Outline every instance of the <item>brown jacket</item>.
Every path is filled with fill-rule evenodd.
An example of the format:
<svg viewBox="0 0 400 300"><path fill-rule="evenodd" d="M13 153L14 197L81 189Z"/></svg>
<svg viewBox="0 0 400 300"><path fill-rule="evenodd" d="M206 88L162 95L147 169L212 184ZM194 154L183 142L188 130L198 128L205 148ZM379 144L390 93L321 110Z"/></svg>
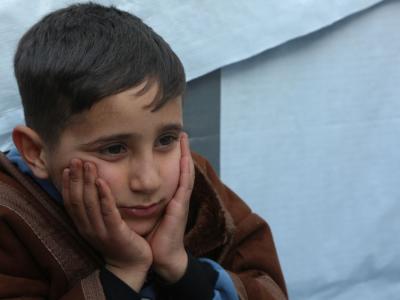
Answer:
<svg viewBox="0 0 400 300"><path fill-rule="evenodd" d="M10 298L27 299L105 299L98 275L102 260L100 256L79 236L65 212L30 178L23 174L0 153L0 299ZM266 299L287 299L286 289L270 230L265 221L250 211L249 207L220 181L208 162L200 156L193 154L196 168L195 184L191 200L185 244L190 253L197 257L208 257L218 262L230 273L241 299L259 300Z"/></svg>

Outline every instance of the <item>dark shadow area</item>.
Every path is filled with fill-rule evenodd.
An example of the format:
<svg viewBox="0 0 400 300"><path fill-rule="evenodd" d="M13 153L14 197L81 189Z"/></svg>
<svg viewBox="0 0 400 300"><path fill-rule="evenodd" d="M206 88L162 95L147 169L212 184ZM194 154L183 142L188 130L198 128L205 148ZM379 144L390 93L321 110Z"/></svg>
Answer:
<svg viewBox="0 0 400 300"><path fill-rule="evenodd" d="M184 122L186 131L189 133L191 146L192 150L206 157L210 162L219 175L220 163L220 90L220 69L188 82L184 103Z"/></svg>

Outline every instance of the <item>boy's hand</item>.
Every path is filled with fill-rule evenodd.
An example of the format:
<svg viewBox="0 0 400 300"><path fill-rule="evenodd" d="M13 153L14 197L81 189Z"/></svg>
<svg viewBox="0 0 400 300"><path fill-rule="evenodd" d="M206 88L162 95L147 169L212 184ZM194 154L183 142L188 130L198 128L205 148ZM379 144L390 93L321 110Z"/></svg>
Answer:
<svg viewBox="0 0 400 300"><path fill-rule="evenodd" d="M183 133L180 140L181 149L180 172L179 184L174 196L167 205L165 213L154 231L150 234L148 238L153 254L153 267L156 273L169 283L177 282L185 273L188 261L188 257L184 246L183 241L188 215L190 198L194 182L194 167L189 147L189 143L187 134Z"/></svg>
<svg viewBox="0 0 400 300"><path fill-rule="evenodd" d="M116 206L115 200L107 183L102 179L97 177L97 170L95 164L88 162L83 163L80 159L73 159L70 164L70 167L64 170L63 177L62 195L64 200L64 205L80 234L102 254L106 262L106 268L130 286L136 291L140 290L143 284L149 269L152 263L152 254L150 246L146 240L131 230L123 220Z"/></svg>

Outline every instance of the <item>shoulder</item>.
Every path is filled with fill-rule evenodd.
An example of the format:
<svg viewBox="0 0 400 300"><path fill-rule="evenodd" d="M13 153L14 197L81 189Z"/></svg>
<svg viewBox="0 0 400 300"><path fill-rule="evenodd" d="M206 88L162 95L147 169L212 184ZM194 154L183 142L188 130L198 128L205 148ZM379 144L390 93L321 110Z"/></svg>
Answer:
<svg viewBox="0 0 400 300"><path fill-rule="evenodd" d="M221 183L209 162L203 157L196 153L192 153L192 157L195 165L195 180L190 201L189 218L185 238L185 243L188 249L195 257L204 256L208 257L212 252L223 245L226 245L232 239L234 230L232 219L223 202L221 192L218 187Z"/></svg>
<svg viewBox="0 0 400 300"><path fill-rule="evenodd" d="M216 195L215 199L217 199L221 204L229 213L233 218L236 223L250 214L251 214L251 210L249 206L230 188L224 183L216 173L214 169L207 159L197 153L192 152L192 155L196 169L196 179L195 184L204 186L207 185L207 188L212 190Z"/></svg>
<svg viewBox="0 0 400 300"><path fill-rule="evenodd" d="M266 223L262 219L252 212L248 205L234 192L222 182L209 162L203 157L196 153L192 153L193 158L196 170L195 179L191 202L191 207L197 211L196 225L194 229L200 228L195 236L207 245L212 241L213 244L224 245L224 250L228 250L234 241L243 238L250 232L258 230L260 226L265 227ZM213 241L213 236L218 237L219 241Z"/></svg>
<svg viewBox="0 0 400 300"><path fill-rule="evenodd" d="M204 157L201 155L193 151L191 152L194 163L196 167L196 168L200 169L203 173L207 173L207 169L208 171L212 167L208 160Z"/></svg>
<svg viewBox="0 0 400 300"><path fill-rule="evenodd" d="M39 266L48 266L64 275L69 282L74 282L95 268L97 262L91 250L85 245L77 234L63 209L56 204L30 177L20 172L4 155L0 153L0 233L0 245L5 244L14 239L20 241L15 248L15 253L9 261L18 261L18 254L20 250L29 253L28 257L33 258ZM17 265L23 267L29 264L29 260L25 260ZM3 234L6 227L8 234ZM0 276L2 271L0 267Z"/></svg>

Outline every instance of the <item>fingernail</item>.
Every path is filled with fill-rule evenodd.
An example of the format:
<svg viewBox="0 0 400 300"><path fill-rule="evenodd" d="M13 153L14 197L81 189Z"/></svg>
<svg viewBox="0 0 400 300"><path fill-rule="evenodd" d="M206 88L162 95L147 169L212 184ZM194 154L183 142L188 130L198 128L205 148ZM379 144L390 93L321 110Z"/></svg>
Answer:
<svg viewBox="0 0 400 300"><path fill-rule="evenodd" d="M90 165L87 161L86 163L85 161L84 166L85 171L89 171L90 169Z"/></svg>

